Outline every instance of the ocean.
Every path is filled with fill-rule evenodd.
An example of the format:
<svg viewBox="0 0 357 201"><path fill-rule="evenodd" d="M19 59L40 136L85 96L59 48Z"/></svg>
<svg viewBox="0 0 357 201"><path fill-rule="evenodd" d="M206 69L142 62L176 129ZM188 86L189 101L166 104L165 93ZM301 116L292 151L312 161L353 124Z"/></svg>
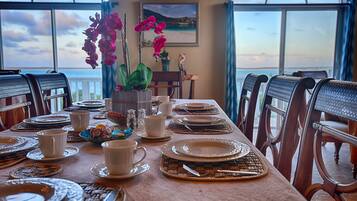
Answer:
<svg viewBox="0 0 357 201"><path fill-rule="evenodd" d="M102 72L101 68L93 69L89 67L87 68L72 68L74 69L66 68L59 68L59 72L64 73L67 77L72 78L101 78L102 76ZM23 69L22 68L21 73L28 73L37 74L46 73L47 69Z"/></svg>

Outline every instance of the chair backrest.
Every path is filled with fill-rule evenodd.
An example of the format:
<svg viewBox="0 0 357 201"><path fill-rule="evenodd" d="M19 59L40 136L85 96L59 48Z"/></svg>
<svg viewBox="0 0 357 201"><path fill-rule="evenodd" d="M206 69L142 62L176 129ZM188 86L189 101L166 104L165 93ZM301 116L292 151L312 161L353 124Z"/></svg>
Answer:
<svg viewBox="0 0 357 201"><path fill-rule="evenodd" d="M28 80L26 76L22 75L0 75L0 100L5 100L0 107L0 112L5 113L9 111L16 110L20 109L20 110L25 112L25 117L30 117L38 115L38 107L36 99L34 96L34 92L33 88L31 84ZM3 130L5 128L4 123L0 118L0 126ZM13 101L14 98L19 99L14 104ZM10 122L13 123L18 123L16 122ZM7 125L10 123L6 123Z"/></svg>
<svg viewBox="0 0 357 201"><path fill-rule="evenodd" d="M51 99L63 98L63 108L61 109L71 106L72 102L70 86L67 77L62 73L50 73L46 74L27 74L30 80L34 87L35 92L38 96L37 98L39 101L40 108L39 106L39 113L43 115L51 113ZM63 89L62 93L51 94L52 90L57 90L59 89Z"/></svg>
<svg viewBox="0 0 357 201"><path fill-rule="evenodd" d="M266 82L268 81L268 77L266 75L262 75L248 74L245 79L243 85L241 93L240 101L239 102L238 117L236 125L243 132L247 138L251 141L253 140L253 132L255 113L256 105L261 84ZM250 95L248 97L248 91Z"/></svg>
<svg viewBox="0 0 357 201"><path fill-rule="evenodd" d="M273 161L274 165L282 174L286 179L290 180L291 174L292 159L298 145L299 139L298 129L299 125L298 120L300 109L306 105L301 101L301 97L303 96L306 89L314 88L315 82L312 78L306 78L287 76L275 76L270 79L267 85L259 124L256 145L256 146L265 156L267 148L271 149L273 156ZM280 131L275 135L273 135L271 125L271 119L273 119L272 112L273 112L280 116L282 120ZM273 99L280 101L287 106L285 110L277 107L273 106ZM277 146L279 143L279 149Z"/></svg>
<svg viewBox="0 0 357 201"><path fill-rule="evenodd" d="M320 71L299 71L293 72L292 76L303 77L309 77L315 79L323 79L328 78L328 75L326 71L322 70Z"/></svg>
<svg viewBox="0 0 357 201"><path fill-rule="evenodd" d="M182 71L172 71L168 72L160 71L155 71L153 72L152 83L154 83L149 86L154 89L154 95L157 96L160 88L166 88L168 96L173 97L174 93L175 93L175 89L178 89L178 98L182 98L183 94L182 83L183 79L183 75ZM164 84L159 84L161 83L166 83Z"/></svg>
<svg viewBox="0 0 357 201"><path fill-rule="evenodd" d="M15 70L17 69L13 70L0 70L0 75L6 75L19 74L20 72L20 70Z"/></svg>
<svg viewBox="0 0 357 201"><path fill-rule="evenodd" d="M300 145L297 166L294 178L293 184L300 193L304 195L307 199L311 199L314 193L319 190L324 190L337 200L341 200L340 193L346 193L357 192L357 182L346 184L339 183L330 176L326 169L323 161L321 152L322 134L331 136L343 142L349 143L349 144L357 148L357 137L353 136L320 123L321 112L323 112L347 119L353 121L357 121L357 82L352 82L340 81L329 79L324 79L319 82L315 88L309 106L307 118L305 123ZM319 173L323 180L323 184L315 184L311 185L312 181L313 162L314 160Z"/></svg>

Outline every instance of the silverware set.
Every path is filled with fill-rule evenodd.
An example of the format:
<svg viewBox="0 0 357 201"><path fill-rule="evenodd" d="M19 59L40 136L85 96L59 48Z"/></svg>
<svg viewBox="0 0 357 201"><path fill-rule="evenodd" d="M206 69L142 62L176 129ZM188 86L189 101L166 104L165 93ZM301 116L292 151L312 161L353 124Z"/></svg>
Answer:
<svg viewBox="0 0 357 201"><path fill-rule="evenodd" d="M219 170L215 170L215 172L222 173L232 174L245 175L257 175L260 173L248 171L229 170L225 170L217 169ZM183 165L183 169L185 169L185 170L193 175L194 175L198 177L202 177L207 176L208 172L202 174L195 170L184 164Z"/></svg>

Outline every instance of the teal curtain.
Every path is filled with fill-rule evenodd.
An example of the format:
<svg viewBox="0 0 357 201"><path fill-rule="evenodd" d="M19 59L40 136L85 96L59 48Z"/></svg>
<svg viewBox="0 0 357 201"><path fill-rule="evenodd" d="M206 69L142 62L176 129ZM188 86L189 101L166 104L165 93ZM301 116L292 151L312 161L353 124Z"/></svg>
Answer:
<svg viewBox="0 0 357 201"><path fill-rule="evenodd" d="M234 2L231 0L227 4L226 37L226 75L225 98L225 111L232 121L235 122L237 121L237 97L236 74L236 62L235 45L235 41L234 18Z"/></svg>
<svg viewBox="0 0 357 201"><path fill-rule="evenodd" d="M341 53L341 60L339 68L337 75L337 79L351 81L353 77L353 58L354 34L355 20L356 4L356 0L350 0L343 10L343 18L344 16L343 25L343 30L341 39L342 44Z"/></svg>
<svg viewBox="0 0 357 201"><path fill-rule="evenodd" d="M116 73L116 64L109 66L102 63L102 82L103 94L103 98L110 98L112 95L112 93L115 89L116 85L115 81ZM111 2L109 1L105 1L103 2L102 3L102 17L110 14L112 9Z"/></svg>

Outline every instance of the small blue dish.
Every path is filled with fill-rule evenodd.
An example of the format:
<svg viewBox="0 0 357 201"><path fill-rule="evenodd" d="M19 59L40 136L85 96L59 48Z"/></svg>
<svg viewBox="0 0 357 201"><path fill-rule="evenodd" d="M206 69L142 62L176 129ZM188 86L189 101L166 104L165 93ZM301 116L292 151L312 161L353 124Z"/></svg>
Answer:
<svg viewBox="0 0 357 201"><path fill-rule="evenodd" d="M126 139L130 137L132 135L133 131L131 128L129 128L125 130L116 129L114 130L113 131L110 138L92 137L89 129L83 130L85 131L80 132L79 136L85 140L93 143L97 145L102 145L100 144L106 141L117 140Z"/></svg>

